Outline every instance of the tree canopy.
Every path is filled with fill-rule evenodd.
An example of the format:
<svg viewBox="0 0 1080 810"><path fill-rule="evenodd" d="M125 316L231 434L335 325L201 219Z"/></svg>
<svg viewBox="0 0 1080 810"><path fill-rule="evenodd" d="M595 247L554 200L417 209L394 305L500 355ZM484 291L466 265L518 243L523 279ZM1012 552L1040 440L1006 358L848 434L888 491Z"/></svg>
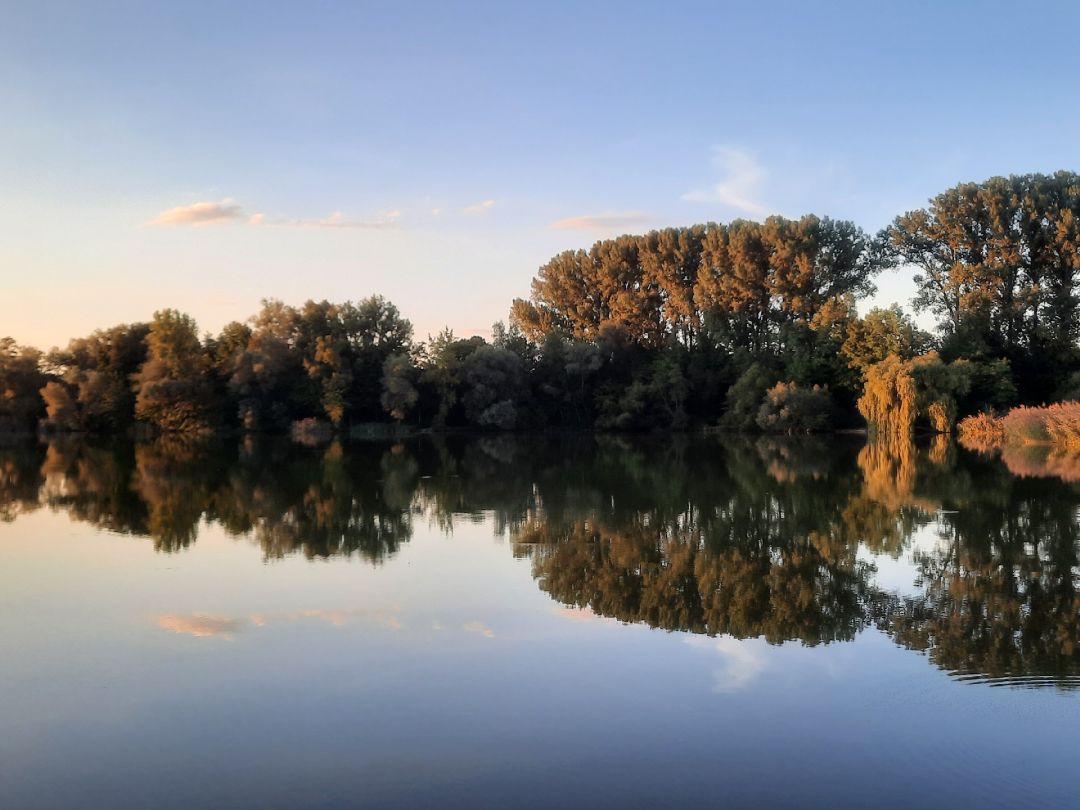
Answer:
<svg viewBox="0 0 1080 810"><path fill-rule="evenodd" d="M1075 366L1080 324L1077 272L1080 268L1080 175L1062 170L1052 175L1034 174L995 177L980 183L963 183L932 198L928 207L901 214L879 236L891 262L913 267L918 290L914 306L938 316L944 348L949 356L1000 356L1012 359L1023 377L1023 385L1040 397L1052 392L1054 368Z"/></svg>

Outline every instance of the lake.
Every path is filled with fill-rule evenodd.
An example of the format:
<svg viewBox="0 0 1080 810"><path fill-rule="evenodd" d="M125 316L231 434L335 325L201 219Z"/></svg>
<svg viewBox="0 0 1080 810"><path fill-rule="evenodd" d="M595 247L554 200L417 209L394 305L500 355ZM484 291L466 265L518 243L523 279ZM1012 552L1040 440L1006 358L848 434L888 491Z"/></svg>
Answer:
<svg viewBox="0 0 1080 810"><path fill-rule="evenodd" d="M265 439L108 445L72 441L0 447L0 808L135 807L175 808L577 806L1075 807L1080 800L1080 489L1066 462L980 456L945 442L870 444L853 437L795 440L705 437L643 438L568 435L549 437L453 437L306 447Z"/></svg>

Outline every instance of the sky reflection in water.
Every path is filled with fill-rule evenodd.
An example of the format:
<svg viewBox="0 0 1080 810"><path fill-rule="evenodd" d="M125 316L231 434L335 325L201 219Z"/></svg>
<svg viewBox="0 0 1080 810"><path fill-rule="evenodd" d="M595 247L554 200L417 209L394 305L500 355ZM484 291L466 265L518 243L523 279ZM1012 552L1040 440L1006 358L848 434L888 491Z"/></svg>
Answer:
<svg viewBox="0 0 1080 810"><path fill-rule="evenodd" d="M1079 488L1057 477L1015 477L1002 463L944 445L887 447L851 441L540 439L498 437L306 448L251 440L236 447L167 442L116 448L69 443L0 450L0 644L0 807L152 804L156 806L570 805L671 803L906 806L914 803L1067 806L1074 798L1073 759L1079 740L1077 577Z"/></svg>

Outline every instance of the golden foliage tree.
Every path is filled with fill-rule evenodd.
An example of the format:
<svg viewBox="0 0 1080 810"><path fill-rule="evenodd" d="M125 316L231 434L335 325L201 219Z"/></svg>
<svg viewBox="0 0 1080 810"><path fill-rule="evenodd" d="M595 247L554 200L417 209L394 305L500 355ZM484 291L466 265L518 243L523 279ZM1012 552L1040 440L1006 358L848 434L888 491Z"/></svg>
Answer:
<svg viewBox="0 0 1080 810"><path fill-rule="evenodd" d="M893 353L882 361L869 366L864 373L864 391L857 404L860 412L875 432L908 436L919 419L935 432L946 433L952 430L956 416L956 399L966 393L970 385L969 365L964 361L944 363L936 352L929 353L906 361Z"/></svg>

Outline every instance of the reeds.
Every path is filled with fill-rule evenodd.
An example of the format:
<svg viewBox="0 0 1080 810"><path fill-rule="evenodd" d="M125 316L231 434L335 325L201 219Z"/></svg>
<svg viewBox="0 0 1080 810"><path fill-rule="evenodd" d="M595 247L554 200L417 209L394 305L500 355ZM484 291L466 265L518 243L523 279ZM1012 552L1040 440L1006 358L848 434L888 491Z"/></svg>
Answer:
<svg viewBox="0 0 1080 810"><path fill-rule="evenodd" d="M986 451L1000 448L1007 444L1023 444L1048 445L1067 450L1080 450L1080 402L1071 401L1040 407L1022 406L1011 410L999 419L989 414L980 414L963 419L958 426L961 442L971 449Z"/></svg>
<svg viewBox="0 0 1080 810"><path fill-rule="evenodd" d="M1049 406L1045 411L1045 428L1053 444L1070 449L1080 449L1080 402L1072 401Z"/></svg>

